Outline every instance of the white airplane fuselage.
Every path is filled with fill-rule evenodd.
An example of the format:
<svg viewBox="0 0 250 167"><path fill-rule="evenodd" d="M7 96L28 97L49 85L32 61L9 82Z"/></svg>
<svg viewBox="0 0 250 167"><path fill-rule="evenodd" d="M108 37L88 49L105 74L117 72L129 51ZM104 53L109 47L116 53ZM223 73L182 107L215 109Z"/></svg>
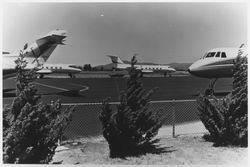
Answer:
<svg viewBox="0 0 250 167"><path fill-rule="evenodd" d="M25 69L29 70L34 68L37 67L37 73L40 74L50 74L54 72L57 73L64 73L73 74L81 71L82 70L72 67L71 67L67 64L46 64L45 66L45 63L58 45L64 45L64 40L66 37L66 31L64 30L55 30L50 32L46 35L38 39L32 44L26 48L23 52L24 59L27 63ZM16 74L16 65L15 61L19 58L20 54L14 54L4 53L3 56L3 61L2 65L3 73L3 79L4 79L15 76Z"/></svg>
<svg viewBox="0 0 250 167"><path fill-rule="evenodd" d="M134 65L136 69L142 70L141 71L142 73L146 73L161 72L171 73L176 71L175 69L167 65L141 65L138 64ZM118 56L108 55L107 55L111 60L113 64L113 67L114 69L123 70L129 69L131 66L131 64L124 63Z"/></svg>
<svg viewBox="0 0 250 167"><path fill-rule="evenodd" d="M75 74L80 72L83 71L77 68L73 67L73 65L69 64L44 64L40 67L42 68L36 72L39 74L47 74L58 73L62 73Z"/></svg>
<svg viewBox="0 0 250 167"><path fill-rule="evenodd" d="M171 66L161 65L135 65L135 68L140 70L144 73L160 72L175 72L176 70L170 67ZM127 69L131 67L131 65L129 64L114 64L114 67L117 69L123 70L121 69Z"/></svg>
<svg viewBox="0 0 250 167"><path fill-rule="evenodd" d="M16 65L15 61L19 58L19 55L17 54L9 54L7 55L3 55L2 59L3 63L2 62L3 75L3 79L6 79L12 77L16 75ZM33 62L35 58L29 57L25 57L25 59L24 59L27 63L26 69L28 70L34 68L36 65L31 62Z"/></svg>
<svg viewBox="0 0 250 167"><path fill-rule="evenodd" d="M83 71L78 68L74 67L74 65L70 64L47 64L49 63L40 64L40 66L39 66L35 63L33 63L34 59L35 58L29 57L25 57L24 59L27 63L25 69L29 70L35 68L35 67L37 68L36 73L42 75L46 75L54 73L64 73L72 75ZM19 55L7 55L9 56L4 56L3 59L4 64L3 65L3 79L8 79L6 78L14 77L16 74L16 68L15 70L16 65L15 60L19 59Z"/></svg>
<svg viewBox="0 0 250 167"><path fill-rule="evenodd" d="M228 78L233 76L233 74L234 62L238 54L239 48L216 48L210 50L206 53L204 57L198 60L191 65L188 70L189 73L195 76L206 78ZM242 56L246 56L247 54L243 49L243 53Z"/></svg>

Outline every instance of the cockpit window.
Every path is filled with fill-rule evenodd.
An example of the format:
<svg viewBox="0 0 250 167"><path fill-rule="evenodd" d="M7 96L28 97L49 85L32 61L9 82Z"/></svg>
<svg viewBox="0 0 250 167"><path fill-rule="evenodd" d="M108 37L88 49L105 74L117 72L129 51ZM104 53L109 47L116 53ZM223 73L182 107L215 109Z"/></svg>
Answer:
<svg viewBox="0 0 250 167"><path fill-rule="evenodd" d="M224 58L226 58L227 57L225 52L222 52L222 53L221 57Z"/></svg>
<svg viewBox="0 0 250 167"><path fill-rule="evenodd" d="M222 52L217 52L215 56L216 57L220 57L220 53Z"/></svg>
<svg viewBox="0 0 250 167"><path fill-rule="evenodd" d="M216 52L209 52L206 56L206 58L213 57L214 57L214 56Z"/></svg>
<svg viewBox="0 0 250 167"><path fill-rule="evenodd" d="M204 59L206 57L207 53L206 52L202 58Z"/></svg>

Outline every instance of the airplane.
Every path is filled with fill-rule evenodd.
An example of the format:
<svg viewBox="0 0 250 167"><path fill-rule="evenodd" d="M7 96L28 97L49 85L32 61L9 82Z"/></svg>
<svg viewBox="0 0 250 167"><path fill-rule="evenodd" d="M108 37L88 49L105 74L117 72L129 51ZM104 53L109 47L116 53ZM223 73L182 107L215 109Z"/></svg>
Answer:
<svg viewBox="0 0 250 167"><path fill-rule="evenodd" d="M213 93L213 89L214 85L218 78L229 78L233 77L233 73L234 63L236 58L239 54L244 57L248 55L243 45L239 48L215 48L210 50L200 59L196 61L188 68L188 72L192 75L204 78L207 78L211 80L210 83L209 89L205 90L205 94L209 94Z"/></svg>
<svg viewBox="0 0 250 167"><path fill-rule="evenodd" d="M50 31L47 35L43 36L35 41L32 45L28 46L28 44L25 45L25 49L22 51L24 56L24 60L28 63L25 69L28 70L32 69L37 66L37 74L39 74L42 78L44 74L49 74L55 72L64 72L68 73L73 78L73 74L81 71L80 69L74 68L69 65L63 64L65 65L60 65L60 67L59 68L57 64L46 64L45 66L45 63L58 45L65 45L63 42L65 41L66 35L66 31L64 30L57 30ZM11 54L8 52L3 52L3 79L6 79L12 77L16 75L16 71L15 67L16 67L15 61L19 58L20 54Z"/></svg>
<svg viewBox="0 0 250 167"><path fill-rule="evenodd" d="M39 78L43 78L45 74L46 75L54 73L66 73L68 74L70 78L75 78L75 74L81 72L82 70L78 68L74 67L76 66L72 64L46 64L46 63L42 65L42 69L41 69L35 72L38 74L39 74Z"/></svg>
<svg viewBox="0 0 250 167"><path fill-rule="evenodd" d="M148 73L159 72L163 72L165 77L166 74L169 74L176 71L175 69L167 65L137 65L136 63L135 68L140 70L141 71L141 75L143 75L143 73ZM113 64L113 69L116 70L125 70L130 68L131 66L131 64L125 63L117 56L110 55L106 55L108 58L109 56Z"/></svg>

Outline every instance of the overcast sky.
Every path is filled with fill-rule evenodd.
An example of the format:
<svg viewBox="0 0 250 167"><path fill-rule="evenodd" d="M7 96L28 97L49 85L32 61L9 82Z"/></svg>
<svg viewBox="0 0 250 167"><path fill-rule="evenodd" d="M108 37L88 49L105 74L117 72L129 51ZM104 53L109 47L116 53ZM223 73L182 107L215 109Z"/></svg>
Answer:
<svg viewBox="0 0 250 167"><path fill-rule="evenodd" d="M139 53L138 60L141 62L148 62L164 64L175 62L181 63L188 62L192 62L201 57L210 49L217 47L237 47L247 41L247 5L244 3L8 3L3 6L3 50L15 53L17 53L27 41L30 45L36 39L54 29L63 29L67 30L66 45L57 47L48 61L50 63L64 63L85 64L89 63L93 65L106 64L110 62L105 55L109 54L118 55L124 60L130 60L134 53Z"/></svg>

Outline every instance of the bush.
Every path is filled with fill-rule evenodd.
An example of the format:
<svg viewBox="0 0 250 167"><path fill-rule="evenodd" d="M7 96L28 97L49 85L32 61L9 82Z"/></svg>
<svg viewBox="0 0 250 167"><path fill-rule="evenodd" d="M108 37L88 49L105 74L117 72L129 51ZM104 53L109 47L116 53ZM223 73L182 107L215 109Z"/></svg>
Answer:
<svg viewBox="0 0 250 167"><path fill-rule="evenodd" d="M228 101L230 100L229 97L227 97L221 101L220 101L215 97L213 95L212 99L209 99L207 95L201 94L197 100L198 104L198 115L203 123L205 127L209 132L210 134L210 138L213 139L214 142L218 144L222 144L227 141L223 138L227 136L225 134L224 136L225 124L226 116L226 112L228 109Z"/></svg>
<svg viewBox="0 0 250 167"><path fill-rule="evenodd" d="M247 146L248 130L248 122L247 124L248 118L248 109L247 84L247 57L242 57L238 56L236 60L235 68L234 70L234 74L233 89L231 95L231 102L229 106L228 113L228 121L226 126L228 127L228 133L232 134L230 137L233 143L240 145Z"/></svg>
<svg viewBox="0 0 250 167"><path fill-rule="evenodd" d="M240 50L236 59L233 73L233 85L232 92L226 97L221 101L214 96L209 97L203 94L201 94L197 100L198 104L198 114L205 127L209 131L211 139L214 141L215 145L230 145L247 146L247 140L248 132L247 121L248 117L247 110L247 57L241 57L241 52Z"/></svg>
<svg viewBox="0 0 250 167"><path fill-rule="evenodd" d="M13 101L12 105L8 107L3 110L3 163L20 163L29 164L48 163L51 161L56 149L58 141L61 137L66 127L69 123L71 119L74 108L70 107L61 112L61 105L59 101L53 102L50 104L43 104L42 102L38 102L39 98L36 94L37 91L31 81L35 78L34 74L34 70L29 71L25 70L26 63L23 56L21 51L20 57L17 61L17 97Z"/></svg>
<svg viewBox="0 0 250 167"><path fill-rule="evenodd" d="M120 98L120 104L116 108L112 108L108 100L103 101L102 110L99 117L103 127L103 135L109 144L110 152L110 157L123 157L128 155L137 154L139 148L140 148L144 145L148 145L152 144L152 138L157 134L160 127L162 126L164 118L162 113L160 111L156 111L148 110L149 104L149 96L153 93L155 89L147 91L143 89L143 85L138 81L140 75L140 71L136 70L134 66L136 62L135 55L131 62L131 68L129 72L129 78L127 82L127 87L126 91L121 93Z"/></svg>

